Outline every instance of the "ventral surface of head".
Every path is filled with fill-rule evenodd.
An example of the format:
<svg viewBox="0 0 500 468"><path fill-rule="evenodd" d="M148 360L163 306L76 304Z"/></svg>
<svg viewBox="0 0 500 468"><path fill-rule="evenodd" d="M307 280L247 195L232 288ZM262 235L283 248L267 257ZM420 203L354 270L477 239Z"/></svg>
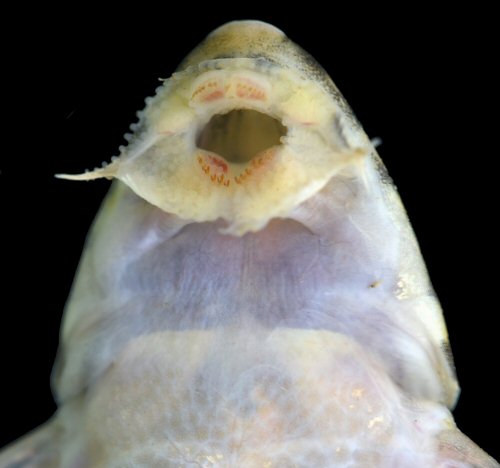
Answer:
<svg viewBox="0 0 500 468"><path fill-rule="evenodd" d="M131 126L133 134L125 135L129 145L120 148L120 155L108 165L80 175L63 177L80 180L87 180L102 177L117 178L130 187L136 194L164 211L194 222L209 222L221 218L227 222L226 233L236 235L261 229L273 218L286 217L299 205L317 193L337 174L351 171L373 151L371 144L354 119L348 107L328 75L310 56L275 27L259 21L235 21L219 27L186 57L175 73L158 88L155 96L147 99L145 109L138 113L139 121Z"/></svg>

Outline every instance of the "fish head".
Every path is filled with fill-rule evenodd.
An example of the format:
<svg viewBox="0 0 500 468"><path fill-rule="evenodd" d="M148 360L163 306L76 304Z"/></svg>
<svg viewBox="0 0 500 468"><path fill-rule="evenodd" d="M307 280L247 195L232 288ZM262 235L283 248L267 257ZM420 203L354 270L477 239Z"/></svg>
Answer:
<svg viewBox="0 0 500 468"><path fill-rule="evenodd" d="M273 218L286 218L294 208L321 190L335 174L357 166L373 152L373 147L330 78L316 61L275 27L258 21L234 21L218 28L187 56L172 77L164 81L154 98L147 98L145 109L138 113L139 121L131 127L135 134L125 135L130 144L120 148L120 155L103 167L77 176L62 175L69 179L86 180L103 177L116 178L128 185L136 194L164 211L189 221L202 222L224 219L227 224L224 233L238 235L260 230Z"/></svg>

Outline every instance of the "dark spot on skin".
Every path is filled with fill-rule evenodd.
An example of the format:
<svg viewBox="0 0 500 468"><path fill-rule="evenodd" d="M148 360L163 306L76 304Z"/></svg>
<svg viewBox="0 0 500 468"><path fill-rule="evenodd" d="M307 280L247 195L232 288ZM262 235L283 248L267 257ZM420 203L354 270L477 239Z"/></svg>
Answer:
<svg viewBox="0 0 500 468"><path fill-rule="evenodd" d="M454 368L453 361L453 357L452 353L451 348L448 342L442 342L441 344L441 348L443 352L446 357L447 361L450 365L450 366Z"/></svg>
<svg viewBox="0 0 500 468"><path fill-rule="evenodd" d="M213 59L214 61L221 60L233 59L238 58L245 58L254 60L254 65L257 70L261 70L265 71L278 66L281 65L271 57L262 52L258 54L222 54L214 57ZM223 68L222 66L219 68Z"/></svg>
<svg viewBox="0 0 500 468"><path fill-rule="evenodd" d="M379 175L381 183L396 188L395 184L394 184L393 180L389 174L387 169L383 163L381 159L376 152L372 152L371 156L373 160L374 159L376 167L377 172Z"/></svg>
<svg viewBox="0 0 500 468"><path fill-rule="evenodd" d="M302 69L307 77L310 79L320 83L329 93L341 108L353 125L361 127L353 112L347 103L347 102L330 77L326 70L321 66L313 56L296 44L291 41L289 41L293 48L297 59L302 65Z"/></svg>

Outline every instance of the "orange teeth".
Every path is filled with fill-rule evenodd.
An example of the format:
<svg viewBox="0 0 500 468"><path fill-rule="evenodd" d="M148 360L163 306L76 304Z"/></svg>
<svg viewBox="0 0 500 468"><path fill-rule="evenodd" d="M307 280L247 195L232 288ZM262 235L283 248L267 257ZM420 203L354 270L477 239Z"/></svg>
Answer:
<svg viewBox="0 0 500 468"><path fill-rule="evenodd" d="M209 154L204 152L200 152L197 157L197 161L205 174L210 177L210 180L218 185L229 187L230 181L227 175L228 173L228 165L225 161L218 157L212 154Z"/></svg>
<svg viewBox="0 0 500 468"><path fill-rule="evenodd" d="M272 147L256 155L238 175L233 175L231 168L226 161L212 153L201 151L197 153L197 161L202 170L210 179L216 185L228 187L233 179L236 184L242 184L262 174L268 167L276 153L278 147Z"/></svg>
<svg viewBox="0 0 500 468"><path fill-rule="evenodd" d="M237 78L235 85L236 97L252 100L266 101L266 94L264 90L254 81L245 77Z"/></svg>
<svg viewBox="0 0 500 468"><path fill-rule="evenodd" d="M225 91L221 83L216 80L208 80L199 86L198 86L191 96L191 101L196 102L201 102L205 103L214 101L224 97Z"/></svg>
<svg viewBox="0 0 500 468"><path fill-rule="evenodd" d="M220 77L207 79L197 86L191 96L191 103L210 103L223 98L232 99L237 98L252 101L267 101L267 93L264 86L260 84L257 80L249 78L245 76L233 76L231 77Z"/></svg>
<svg viewBox="0 0 500 468"><path fill-rule="evenodd" d="M271 162L277 151L277 147L272 147L265 150L256 155L248 164L248 165L239 175L234 177L234 179L237 184L241 184L246 182L252 176L256 177L264 171Z"/></svg>

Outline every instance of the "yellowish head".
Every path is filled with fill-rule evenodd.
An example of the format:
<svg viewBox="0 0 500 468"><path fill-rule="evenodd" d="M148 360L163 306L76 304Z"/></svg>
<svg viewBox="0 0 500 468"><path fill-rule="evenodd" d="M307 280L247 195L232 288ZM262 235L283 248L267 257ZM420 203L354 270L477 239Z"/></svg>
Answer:
<svg viewBox="0 0 500 468"><path fill-rule="evenodd" d="M223 219L229 224L225 232L237 235L261 229L272 218L285 217L299 204L315 194L336 174L369 154L373 147L359 127L333 83L314 60L276 28L258 21L239 21L229 23L215 30L181 64L178 71L159 88L155 97L148 99L126 147L122 148L120 156L104 167L77 176L61 175L66 178L84 180L105 177L119 179L150 203L181 218L199 222Z"/></svg>

